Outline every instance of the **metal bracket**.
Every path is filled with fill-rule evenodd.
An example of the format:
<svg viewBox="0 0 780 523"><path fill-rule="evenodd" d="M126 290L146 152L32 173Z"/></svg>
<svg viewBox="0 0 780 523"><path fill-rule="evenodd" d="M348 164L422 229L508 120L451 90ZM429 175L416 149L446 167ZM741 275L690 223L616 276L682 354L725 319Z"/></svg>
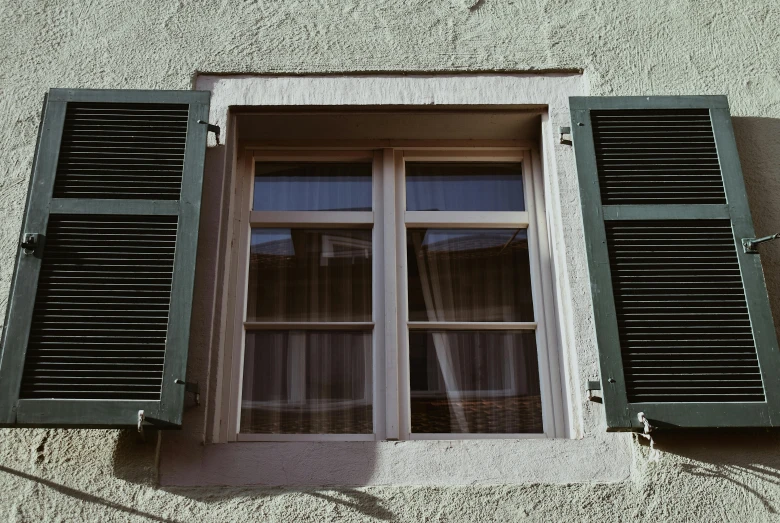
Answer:
<svg viewBox="0 0 780 523"><path fill-rule="evenodd" d="M196 405L199 406L200 404L200 399L199 388L198 383L191 382L187 382L180 379L176 379L173 383L179 384L183 384L185 387L185 392L193 394Z"/></svg>
<svg viewBox="0 0 780 523"><path fill-rule="evenodd" d="M137 423L137 429L142 438L144 434L143 425L145 418L144 410L139 410L138 412Z"/></svg>
<svg viewBox="0 0 780 523"><path fill-rule="evenodd" d="M203 120L198 120L197 123L206 125L208 132L213 132L215 135L217 145L220 145L220 134L221 130L219 126L209 123Z"/></svg>
<svg viewBox="0 0 780 523"><path fill-rule="evenodd" d="M744 252L750 254L758 254L757 246L762 243L780 238L780 233L776 233L776 234L759 238L744 238L741 240Z"/></svg>
<svg viewBox="0 0 780 523"><path fill-rule="evenodd" d="M572 145L572 133L570 127L559 127L559 143L566 145Z"/></svg>
<svg viewBox="0 0 780 523"><path fill-rule="evenodd" d="M602 403L602 398L594 395L593 392L601 390L601 386L600 381L596 380L588 380L586 388L587 396L588 400L598 403Z"/></svg>
<svg viewBox="0 0 780 523"><path fill-rule="evenodd" d="M22 241L20 245L26 255L30 255L35 253L35 251L39 244L39 234L35 233L25 233Z"/></svg>

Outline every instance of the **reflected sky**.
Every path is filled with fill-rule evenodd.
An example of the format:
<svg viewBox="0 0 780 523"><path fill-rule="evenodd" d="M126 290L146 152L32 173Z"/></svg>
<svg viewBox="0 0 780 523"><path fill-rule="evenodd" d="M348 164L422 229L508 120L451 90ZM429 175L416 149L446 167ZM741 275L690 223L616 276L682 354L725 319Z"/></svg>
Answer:
<svg viewBox="0 0 780 523"><path fill-rule="evenodd" d="M407 163L406 171L407 211L525 211L521 164L489 163L453 163L447 162L427 163Z"/></svg>

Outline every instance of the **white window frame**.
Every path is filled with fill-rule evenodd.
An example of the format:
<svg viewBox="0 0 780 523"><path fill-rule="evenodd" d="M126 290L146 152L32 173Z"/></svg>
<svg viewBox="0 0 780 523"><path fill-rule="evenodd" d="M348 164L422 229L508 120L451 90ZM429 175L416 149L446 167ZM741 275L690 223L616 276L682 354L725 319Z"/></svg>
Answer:
<svg viewBox="0 0 780 523"><path fill-rule="evenodd" d="M473 147L411 146L374 148L361 143L362 147L321 149L246 147L241 151L237 162L233 216L234 237L231 273L228 301L231 305L225 347L229 373L227 441L335 441L513 439L557 437L564 431L563 404L559 382L558 354L559 344L554 319L554 290L540 156L534 144L505 147ZM241 434L239 430L245 329L249 326L268 328L297 328L301 323L248 323L244 321L248 275L248 253L252 224L267 227L372 227L373 322L323 323L305 323L308 328L364 328L373 330L373 434ZM430 328L432 326L460 329L535 330L537 344L544 434L411 434L408 329ZM408 321L406 252L406 227L489 228L527 227L535 322L450 322L436 323ZM373 162L372 193L372 211L316 211L310 212L252 211L255 161L369 161ZM465 162L517 162L522 164L526 212L473 212L405 211L405 165L406 161ZM387 270L393 261L397 270Z"/></svg>

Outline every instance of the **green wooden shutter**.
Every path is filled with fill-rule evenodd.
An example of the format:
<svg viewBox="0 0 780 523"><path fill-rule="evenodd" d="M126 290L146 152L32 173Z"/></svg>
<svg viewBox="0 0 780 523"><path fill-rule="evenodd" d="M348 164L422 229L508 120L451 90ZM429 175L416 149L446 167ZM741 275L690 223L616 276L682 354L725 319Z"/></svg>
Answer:
<svg viewBox="0 0 780 523"><path fill-rule="evenodd" d="M114 427L136 425L140 409L148 421L161 426L181 425L207 129L199 120L208 120L209 92L52 89L46 97L7 313L0 366L0 426ZM30 233L39 235L35 248L23 249L20 245Z"/></svg>
<svg viewBox="0 0 780 523"><path fill-rule="evenodd" d="M755 237L726 99L722 96L673 97L574 97L570 99L573 135L580 186L603 394L609 430L640 429L637 414L643 411L653 426L665 427L739 427L780 425L780 357L759 255L742 252L741 239Z"/></svg>

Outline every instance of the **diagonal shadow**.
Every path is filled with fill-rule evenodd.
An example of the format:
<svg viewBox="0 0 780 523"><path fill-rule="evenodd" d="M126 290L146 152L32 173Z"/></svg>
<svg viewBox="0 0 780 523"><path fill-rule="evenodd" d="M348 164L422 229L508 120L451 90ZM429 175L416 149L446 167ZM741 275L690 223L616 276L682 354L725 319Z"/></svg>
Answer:
<svg viewBox="0 0 780 523"><path fill-rule="evenodd" d="M178 521L161 517L110 501L106 499L81 491L13 469L0 465L0 471L40 484L60 493L86 502L100 505L132 515L144 517L153 521L164 523L178 523Z"/></svg>
<svg viewBox="0 0 780 523"><path fill-rule="evenodd" d="M300 491L311 496L335 503L360 512L367 516L388 521L393 518L393 514L379 504L376 497L366 493L350 489L334 489L334 491L347 497L354 499L354 502L344 500L318 492L308 491Z"/></svg>
<svg viewBox="0 0 780 523"><path fill-rule="evenodd" d="M656 449L685 458L690 462L678 464L683 472L696 476L728 481L758 499L769 513L777 514L778 510L764 494L749 484L745 479L753 478L761 483L776 486L780 484L780 433L773 431L744 429L740 430L719 429L720 430L692 429L682 432L656 432Z"/></svg>
<svg viewBox="0 0 780 523"><path fill-rule="evenodd" d="M746 484L735 479L728 474L728 467L724 467L723 471L716 467L710 468L695 464L683 463L681 467L683 471L695 476L722 479L730 482L756 497L770 513L777 513L772 504L759 492ZM740 467L733 467L738 470Z"/></svg>

